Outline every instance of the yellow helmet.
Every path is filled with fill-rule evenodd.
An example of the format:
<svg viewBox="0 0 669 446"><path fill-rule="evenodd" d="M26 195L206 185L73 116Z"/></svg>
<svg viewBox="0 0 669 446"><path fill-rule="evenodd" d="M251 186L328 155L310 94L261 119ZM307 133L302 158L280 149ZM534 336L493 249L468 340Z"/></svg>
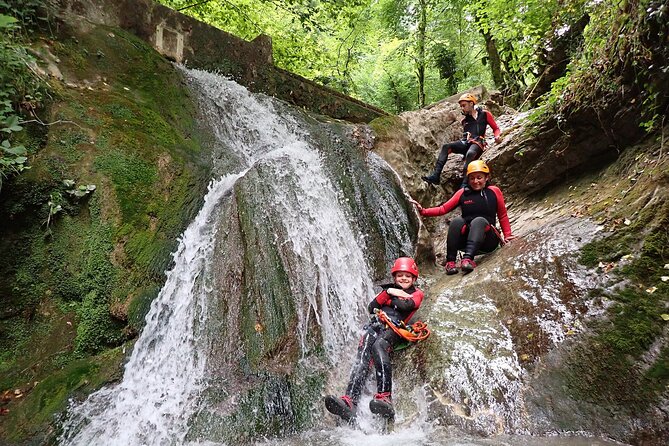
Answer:
<svg viewBox="0 0 669 446"><path fill-rule="evenodd" d="M490 174L490 170L486 163L484 161L480 160L477 160L470 162L467 167L466 175L468 176L472 173L477 172L481 172L486 174Z"/></svg>
<svg viewBox="0 0 669 446"><path fill-rule="evenodd" d="M473 104L476 104L477 103L477 99L476 98L473 94L469 93L464 93L466 94L461 95L458 101L458 103L465 101L473 102Z"/></svg>

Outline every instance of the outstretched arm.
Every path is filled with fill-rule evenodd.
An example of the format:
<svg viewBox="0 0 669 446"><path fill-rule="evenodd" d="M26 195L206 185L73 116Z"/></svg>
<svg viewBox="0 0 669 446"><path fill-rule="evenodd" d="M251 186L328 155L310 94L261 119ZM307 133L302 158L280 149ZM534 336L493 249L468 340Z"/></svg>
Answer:
<svg viewBox="0 0 669 446"><path fill-rule="evenodd" d="M421 215L430 217L444 215L453 210L459 205L459 201L461 196L463 192L463 189L459 189L450 199L441 205L436 207L430 208L424 208L416 201L412 199L410 201L418 210Z"/></svg>

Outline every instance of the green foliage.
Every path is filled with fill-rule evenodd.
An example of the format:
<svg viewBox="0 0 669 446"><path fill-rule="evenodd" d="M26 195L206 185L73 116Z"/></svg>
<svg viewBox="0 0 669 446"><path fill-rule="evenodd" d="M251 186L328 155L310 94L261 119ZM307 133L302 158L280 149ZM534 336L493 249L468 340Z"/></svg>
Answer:
<svg viewBox="0 0 669 446"><path fill-rule="evenodd" d="M54 191L49 196L49 201L47 202L48 210L48 215L45 224L48 233L50 234L51 232L50 226L54 217L63 211L63 206L67 203L61 191ZM77 187L75 180L67 179L62 182L66 192L73 200L77 200L93 192L96 188L96 186L91 184L87 185L81 185Z"/></svg>
<svg viewBox="0 0 669 446"><path fill-rule="evenodd" d="M432 48L434 63L439 72L439 78L447 80L450 91L454 95L457 91L458 74L457 65L457 55L455 51L442 44L435 44Z"/></svg>
<svg viewBox="0 0 669 446"><path fill-rule="evenodd" d="M639 126L649 132L657 130L665 113L668 100L665 93L667 78L666 61L669 57L669 48L662 41L669 31L669 22L662 2L655 0L608 0L600 2L587 3L584 10L590 15L590 21L584 32L584 44L580 55L569 63L568 74L560 81L559 88L555 85L547 100L552 112L567 116L590 106L597 101L624 104L639 108Z"/></svg>
<svg viewBox="0 0 669 446"><path fill-rule="evenodd" d="M491 65L496 82L498 87L508 94L517 94L538 76L541 63L539 57L545 45L544 40L551 29L558 22L552 23L559 8L557 0L542 1L534 0L478 0L470 4L468 10L475 19L476 27L487 41L487 55L482 62Z"/></svg>
<svg viewBox="0 0 669 446"><path fill-rule="evenodd" d="M35 94L37 89L30 84L35 81L35 77L26 65L33 61L27 53L26 47L19 42L17 36L18 28L16 24L18 20L10 16L0 15L0 130L2 134L0 138L0 190L3 179L12 174L19 173L27 168L27 152L24 146L12 143L14 134L22 130L19 117L13 104L17 104L25 99L32 99L31 93Z"/></svg>
<svg viewBox="0 0 669 446"><path fill-rule="evenodd" d="M459 89L490 81L490 76L477 55L482 48L480 39L472 25L466 18L465 1L419 0L384 0L376 2L361 0L312 1L308 2L290 0L266 1L235 0L223 2L208 2L181 11L198 19L249 40L262 33L272 37L274 62L280 67L317 81L390 111L397 112L414 109L423 101L427 103L439 100ZM440 77L432 48L436 44L455 53L457 75L447 79ZM185 0L162 0L161 3L176 9L193 4Z"/></svg>
<svg viewBox="0 0 669 446"><path fill-rule="evenodd" d="M0 0L0 14L5 14L17 18L18 20L25 29L29 29L46 21L47 17L45 16L46 12L44 9L44 0Z"/></svg>

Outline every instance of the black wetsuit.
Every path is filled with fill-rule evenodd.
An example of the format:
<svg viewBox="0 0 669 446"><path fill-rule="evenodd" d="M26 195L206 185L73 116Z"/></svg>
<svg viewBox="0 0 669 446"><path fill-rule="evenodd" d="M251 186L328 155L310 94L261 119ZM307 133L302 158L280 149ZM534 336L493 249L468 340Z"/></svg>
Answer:
<svg viewBox="0 0 669 446"><path fill-rule="evenodd" d="M498 217L505 238L511 236L511 230L503 195L499 187L488 185L478 192L470 189L459 189L448 201L437 207L422 209L420 213L424 216L436 216L443 215L453 210L457 207L461 208L462 216L453 218L449 225L447 240L447 261L455 261L459 250L464 250L466 258L473 259L478 252L491 252L497 247L500 241L498 236L493 229Z"/></svg>
<svg viewBox="0 0 669 446"><path fill-rule="evenodd" d="M377 393L390 393L392 388L392 369L390 357L393 348L402 338L391 329L374 319L363 328L365 331L360 340L355 360L352 369L346 393L351 399L353 404L357 404L365 382L372 364L375 366L377 387ZM402 289L396 284L383 285L383 289L368 306L369 313L373 316L375 308L383 310L390 319L396 322L403 321L407 324L421 304L423 299L423 292L414 286L408 288L405 292L412 295L411 299L405 299L391 296L385 291L390 288Z"/></svg>
<svg viewBox="0 0 669 446"><path fill-rule="evenodd" d="M464 156L463 178L463 183L466 183L466 171L470 162L480 158L484 151L486 126L490 125L493 130L494 137L499 137L500 130L491 113L477 106L477 119L470 115L466 115L462 120L464 134L462 140L454 141L443 145L440 152L437 163L443 166L445 164L449 154L454 153L460 154Z"/></svg>

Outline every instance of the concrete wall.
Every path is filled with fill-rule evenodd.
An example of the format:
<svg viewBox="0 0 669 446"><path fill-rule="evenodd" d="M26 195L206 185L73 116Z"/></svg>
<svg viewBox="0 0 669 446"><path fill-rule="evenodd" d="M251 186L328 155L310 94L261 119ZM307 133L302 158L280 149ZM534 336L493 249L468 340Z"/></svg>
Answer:
<svg viewBox="0 0 669 446"><path fill-rule="evenodd" d="M367 122L386 113L382 110L347 96L302 77L274 66L271 40L268 36L260 35L252 41L247 41L170 9L151 0L51 0L59 15L68 22L85 19L93 23L118 27L128 30L149 43L165 57L193 68L218 71L229 76L252 91L271 95L314 112L353 122Z"/></svg>

